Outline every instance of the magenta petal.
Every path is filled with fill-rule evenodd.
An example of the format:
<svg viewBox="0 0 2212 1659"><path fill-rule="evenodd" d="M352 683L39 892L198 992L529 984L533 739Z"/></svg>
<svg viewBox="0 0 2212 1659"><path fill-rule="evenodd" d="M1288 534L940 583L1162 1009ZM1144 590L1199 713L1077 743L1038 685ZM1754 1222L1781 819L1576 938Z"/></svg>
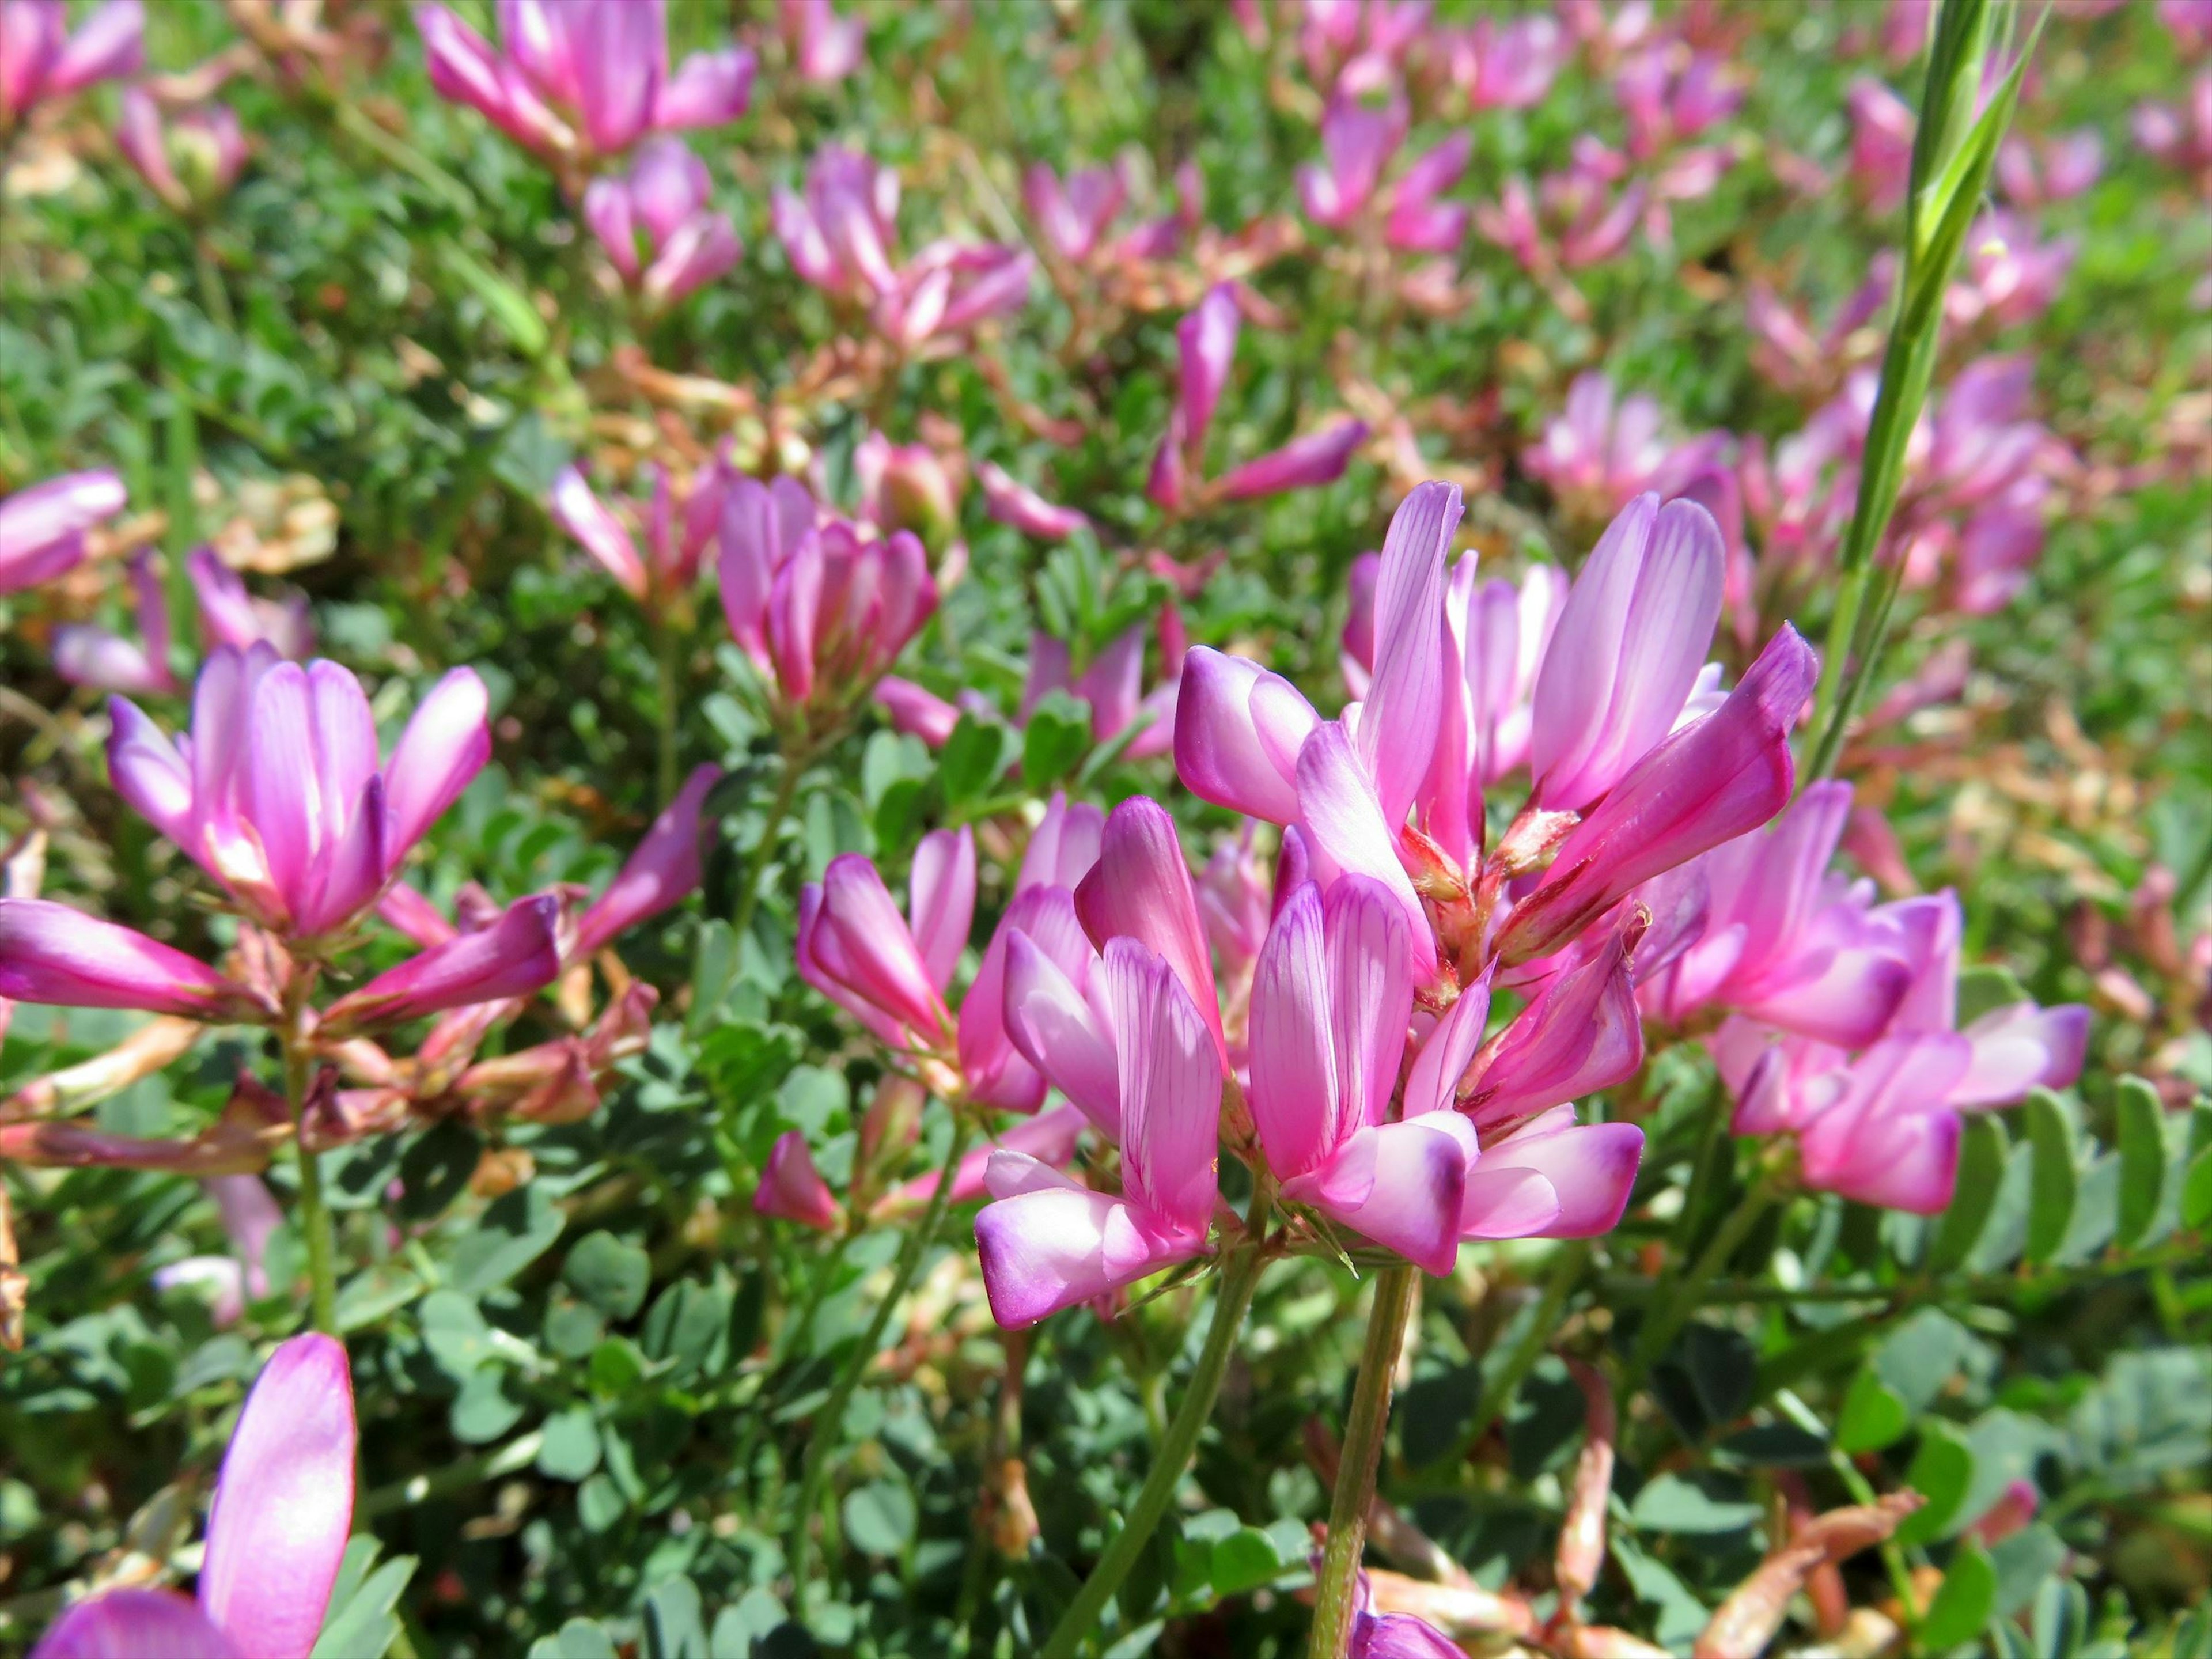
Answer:
<svg viewBox="0 0 2212 1659"><path fill-rule="evenodd" d="M1407 1117L1452 1108L1456 1090L1483 1039L1490 1003L1490 981L1487 969L1484 975L1462 991L1458 999L1430 1034L1416 1056L1408 1074L1404 1097Z"/></svg>
<svg viewBox="0 0 2212 1659"><path fill-rule="evenodd" d="M1396 1084L1414 994L1401 915L1389 890L1357 874L1348 874L1331 885L1324 905L1330 1033L1340 1103L1335 1139L1341 1140L1358 1127L1382 1121Z"/></svg>
<svg viewBox="0 0 2212 1659"><path fill-rule="evenodd" d="M1423 1620L1410 1614L1374 1614L1363 1612L1356 1616L1347 1659L1466 1659L1465 1651Z"/></svg>
<svg viewBox="0 0 2212 1659"><path fill-rule="evenodd" d="M686 58L659 92L653 106L652 125L660 130L715 126L736 120L746 110L757 64L752 52L742 48L732 48L714 52L696 52Z"/></svg>
<svg viewBox="0 0 2212 1659"><path fill-rule="evenodd" d="M1105 814L1098 805L1085 802L1070 804L1062 792L1054 793L1025 849L1016 883L1017 893L1039 884L1074 889L1097 862L1103 837Z"/></svg>
<svg viewBox="0 0 2212 1659"><path fill-rule="evenodd" d="M2045 1009L2019 1003L1982 1016L1960 1033L1972 1047L1967 1072L1948 1094L1950 1105L1966 1108L2005 1103L2021 1098L2033 1087L2063 1089L2078 1078L2085 1058L2090 1011L2081 1005L2066 1005Z"/></svg>
<svg viewBox="0 0 2212 1659"><path fill-rule="evenodd" d="M1211 959L1188 866L1184 860L1173 819L1157 801L1138 795L1122 802L1106 819L1097 863L1075 889L1076 908L1091 940L1103 952L1115 937L1132 938L1164 959L1212 1035L1218 1053L1227 1055Z"/></svg>
<svg viewBox="0 0 2212 1659"><path fill-rule="evenodd" d="M489 695L482 679L472 669L460 668L446 673L419 703L392 753L384 775L386 805L392 825L386 841L386 859L393 867L466 788L489 758Z"/></svg>
<svg viewBox="0 0 2212 1659"><path fill-rule="evenodd" d="M833 1231L838 1219L836 1199L817 1170L803 1133L794 1128L781 1134L773 1146L752 1201L756 1213L795 1222L822 1231Z"/></svg>
<svg viewBox="0 0 2212 1659"><path fill-rule="evenodd" d="M32 1659L243 1659L243 1656L191 1600L171 1590L126 1588L106 1590L76 1603L57 1619L32 1652Z"/></svg>
<svg viewBox="0 0 2212 1659"><path fill-rule="evenodd" d="M985 1206L975 1224L981 1270L994 1319L1003 1328L1021 1328L1068 1307L1116 1290L1172 1264L1204 1252L1205 1238L1165 1233L1146 1223L1129 1203L1090 1190L1053 1185L1028 1190Z"/></svg>
<svg viewBox="0 0 2212 1659"><path fill-rule="evenodd" d="M872 693L873 700L886 712L895 730L918 737L932 749L941 748L957 726L961 710L919 684L898 677L887 675L878 681Z"/></svg>
<svg viewBox="0 0 2212 1659"><path fill-rule="evenodd" d="M1133 938L1118 937L1109 940L1103 959L1106 997L1116 1029L1124 1187L1130 1200L1169 1231L1204 1239L1218 1199L1218 1124L1223 1073L1218 1034L1210 1030L1169 963Z"/></svg>
<svg viewBox="0 0 2212 1659"><path fill-rule="evenodd" d="M923 836L914 855L910 873L909 915L912 934L933 984L940 993L948 986L968 939L976 890L976 863L973 830L964 825L959 830L939 830Z"/></svg>
<svg viewBox="0 0 2212 1659"><path fill-rule="evenodd" d="M1763 823L1788 801L1795 774L1787 738L1818 673L1816 658L1793 629L1784 626L1719 710L1670 735L1640 762L1569 836L1534 895L1517 907L1499 941L1499 955L1509 964L1549 953L1641 883Z"/></svg>
<svg viewBox="0 0 2212 1659"><path fill-rule="evenodd" d="M1583 810L1604 793L1671 729L1698 672L1719 615L1724 555L1717 527L1705 509L1691 501L1674 501L1661 508L1656 495L1644 495L1631 502L1607 529L1569 593L1535 685L1531 758L1540 804L1551 810Z"/></svg>
<svg viewBox="0 0 2212 1659"><path fill-rule="evenodd" d="M208 1020L255 1018L264 1012L248 993L196 959L129 928L88 916L57 902L25 898L0 899L0 999L49 1006L132 1009Z"/></svg>
<svg viewBox="0 0 2212 1659"><path fill-rule="evenodd" d="M1467 1172L1461 1221L1461 1237L1471 1239L1504 1239L1539 1236L1557 1223L1560 1212L1559 1197L1549 1181L1536 1170L1491 1162L1486 1156Z"/></svg>
<svg viewBox="0 0 2212 1659"><path fill-rule="evenodd" d="M1018 933L1065 972L1073 975L1091 952L1068 891L1060 887L1036 887L1019 893L997 927L961 1005L957 1024L957 1046L962 1073L974 1097L1007 1110L1034 1113L1042 1102L1045 1079L1016 1048L1005 1024L1006 960L1013 935Z"/></svg>
<svg viewBox="0 0 2212 1659"><path fill-rule="evenodd" d="M1297 772L1302 825L1322 853L1345 872L1370 876L1389 891L1407 918L1409 957L1419 977L1425 979L1435 966L1435 941L1420 901L1397 855L1397 836L1384 818L1371 782L1357 758L1340 721L1331 721L1316 727L1299 752Z"/></svg>
<svg viewBox="0 0 2212 1659"><path fill-rule="evenodd" d="M571 956L586 957L631 927L680 902L699 886L701 877L700 840L702 811L708 794L722 776L719 766L703 765L695 769L677 796L662 811L605 890L589 907L580 920Z"/></svg>
<svg viewBox="0 0 2212 1659"><path fill-rule="evenodd" d="M496 924L422 951L340 999L325 1013L322 1031L328 1036L397 1024L451 1008L526 995L552 982L562 965L556 932L559 902L549 894L520 900L507 908Z"/></svg>
<svg viewBox="0 0 2212 1659"><path fill-rule="evenodd" d="M1092 1006L1069 973L1043 947L1023 932L1006 933L1003 1016L1007 1036L1019 1053L1117 1145L1121 1136L1121 1089L1115 1039L1106 1018Z"/></svg>
<svg viewBox="0 0 2212 1659"><path fill-rule="evenodd" d="M1375 597L1375 654L1370 689L1361 711L1357 747L1372 777L1385 823L1394 830L1403 823L1431 760L1443 713L1444 561L1463 510L1458 487L1431 482L1418 486L1396 509L1386 537Z"/></svg>
<svg viewBox="0 0 2212 1659"><path fill-rule="evenodd" d="M1554 1115L1559 1127L1551 1127L1553 1119L1540 1120L1516 1134L1482 1149L1480 1171L1526 1170L1544 1177L1557 1195L1558 1216L1536 1230L1546 1237L1585 1237L1603 1234L1617 1224L1632 1194L1644 1142L1642 1129L1622 1122L1573 1127L1571 1111Z"/></svg>
<svg viewBox="0 0 2212 1659"><path fill-rule="evenodd" d="M1340 422L1240 465L1220 478L1214 493L1222 501L1238 501L1330 483L1340 477L1369 432L1366 423L1355 419Z"/></svg>
<svg viewBox="0 0 2212 1659"><path fill-rule="evenodd" d="M1319 720L1311 707L1290 683L1244 658L1230 656L1207 647L1194 646L1184 657L1176 713L1175 751L1177 773L1184 786L1206 800L1280 824L1294 822L1298 815L1296 770L1297 752Z"/></svg>
<svg viewBox="0 0 2212 1659"><path fill-rule="evenodd" d="M306 1659L319 1631L348 1539L355 1494L356 1424L348 1358L343 1346L330 1336L308 1333L279 1346L255 1382L232 1435L210 1510L198 1595L203 1610L242 1652L272 1659Z"/></svg>
<svg viewBox="0 0 2212 1659"><path fill-rule="evenodd" d="M1550 980L1508 1028L1469 1104L1477 1127L1510 1122L1613 1085L1632 1076L1643 1063L1642 1028L1625 940L1617 934L1588 960Z"/></svg>
<svg viewBox="0 0 2212 1659"><path fill-rule="evenodd" d="M1459 1114L1443 1113L1361 1128L1317 1170L1285 1183L1285 1196L1315 1204L1340 1222L1436 1275L1449 1274L1456 1258L1466 1177L1477 1146L1473 1130Z"/></svg>
<svg viewBox="0 0 2212 1659"><path fill-rule="evenodd" d="M1825 1117L1800 1135L1801 1164L1806 1185L1868 1204L1923 1215L1936 1215L1949 1206L1954 1192L1963 1121L1954 1111L1939 1109L1875 1113L1846 1127L1829 1129Z"/></svg>
<svg viewBox="0 0 2212 1659"><path fill-rule="evenodd" d="M1281 1180L1303 1176L1328 1158L1342 1138L1336 1131L1339 1087L1329 1030L1329 981L1322 908L1318 888L1307 882L1296 889L1278 911L1257 957L1250 997L1249 1104L1269 1166Z"/></svg>
<svg viewBox="0 0 2212 1659"><path fill-rule="evenodd" d="M1181 447L1187 452L1203 450L1208 428L1232 362L1242 323L1233 286L1222 283L1210 289L1196 308L1177 325L1181 361L1178 410L1183 422Z"/></svg>

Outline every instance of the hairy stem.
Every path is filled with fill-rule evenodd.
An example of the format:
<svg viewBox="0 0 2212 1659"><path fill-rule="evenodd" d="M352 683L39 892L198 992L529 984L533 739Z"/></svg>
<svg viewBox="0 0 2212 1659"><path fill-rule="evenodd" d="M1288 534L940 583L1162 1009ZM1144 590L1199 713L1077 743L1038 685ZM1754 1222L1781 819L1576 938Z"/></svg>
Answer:
<svg viewBox="0 0 2212 1659"><path fill-rule="evenodd" d="M830 1457L840 1438L842 1419L866 1370L877 1355L893 1311L909 1291L950 1206L954 1177L971 1134L967 1121L956 1114L954 1130L929 1206L903 1242L890 1285L812 1425L788 1552L795 1599L803 1594L812 1546L812 1525L828 1479Z"/></svg>
<svg viewBox="0 0 2212 1659"><path fill-rule="evenodd" d="M803 774L811 757L811 749L795 748L784 753L777 788L763 823L761 836L746 866L732 919L732 929L741 949L760 902L767 866L772 861L784 822L789 814Z"/></svg>
<svg viewBox="0 0 2212 1659"><path fill-rule="evenodd" d="M318 1153L310 1146L305 1115L313 1069L313 1057L305 1030L305 1006L313 979L311 971L296 972L288 996L281 1036L285 1095L295 1127L295 1144L298 1162L300 1228L305 1246L311 1290L311 1323L314 1329L335 1336L335 1245L332 1219L323 1196Z"/></svg>
<svg viewBox="0 0 2212 1659"><path fill-rule="evenodd" d="M1073 1659L1109 1601L1137 1562L1169 1508L1212 1407L1263 1266L1261 1246L1273 1194L1264 1180L1255 1194L1246 1223L1247 1241L1229 1255L1203 1348L1180 1406L1160 1443L1152 1468L1116 1534L1055 1626L1039 1659Z"/></svg>
<svg viewBox="0 0 2212 1659"><path fill-rule="evenodd" d="M1395 1373L1410 1318L1419 1300L1419 1271L1408 1264L1387 1268L1378 1279L1338 1468L1307 1655L1309 1659L1341 1659L1347 1648L1357 1598L1356 1584L1389 1413Z"/></svg>

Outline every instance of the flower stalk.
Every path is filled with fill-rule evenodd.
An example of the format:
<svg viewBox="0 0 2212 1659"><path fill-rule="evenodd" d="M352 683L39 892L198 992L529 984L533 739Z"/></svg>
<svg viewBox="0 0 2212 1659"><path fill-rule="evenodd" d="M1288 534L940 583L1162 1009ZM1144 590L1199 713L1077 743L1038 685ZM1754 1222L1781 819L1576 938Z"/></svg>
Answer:
<svg viewBox="0 0 2212 1659"><path fill-rule="evenodd" d="M1408 1264L1387 1268L1378 1278L1332 1496L1327 1539L1317 1586L1315 1614L1307 1650L1309 1659L1340 1659L1346 1651L1357 1601L1357 1582L1387 1427L1396 1365L1420 1292L1419 1270Z"/></svg>
<svg viewBox="0 0 2212 1659"><path fill-rule="evenodd" d="M318 1152L310 1146L306 1118L313 1063L307 1028L307 1002L313 981L313 969L302 969L294 974L279 1030L286 1102L293 1121L298 1166L300 1229L303 1237L311 1287L310 1321L313 1329L332 1336L337 1333L335 1315L336 1270L334 1224L323 1194Z"/></svg>
<svg viewBox="0 0 2212 1659"><path fill-rule="evenodd" d="M1262 1247L1273 1201L1271 1185L1262 1176L1248 1213L1244 1241L1228 1255L1204 1346L1179 1407L1159 1444L1152 1471L1128 1511L1124 1522L1053 1630L1039 1659L1075 1659L1083 1641L1142 1554L1167 1510L1210 1415L1267 1255Z"/></svg>

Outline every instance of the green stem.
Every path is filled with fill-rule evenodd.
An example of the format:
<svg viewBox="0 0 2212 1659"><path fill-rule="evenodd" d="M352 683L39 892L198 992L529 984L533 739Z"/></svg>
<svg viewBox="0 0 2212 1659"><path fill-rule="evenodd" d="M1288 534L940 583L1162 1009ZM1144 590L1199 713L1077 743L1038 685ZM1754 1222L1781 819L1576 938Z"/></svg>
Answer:
<svg viewBox="0 0 2212 1659"><path fill-rule="evenodd" d="M1573 1288L1590 1260L1591 1247L1587 1241L1573 1241L1561 1247L1527 1329L1498 1373L1484 1388L1468 1425L1461 1435L1455 1457L1462 1458L1471 1452L1508 1407L1519 1385L1547 1348Z"/></svg>
<svg viewBox="0 0 2212 1659"><path fill-rule="evenodd" d="M1646 1317L1630 1363L1624 1393L1634 1390L1700 1304L1705 1285L1717 1274L1780 1195L1773 1179L1762 1176L1724 1219L1679 1284L1664 1308Z"/></svg>
<svg viewBox="0 0 2212 1659"><path fill-rule="evenodd" d="M665 616L653 617L651 622L654 642L658 699L656 714L658 799L664 808L673 799L677 792L678 736L678 640L675 628Z"/></svg>
<svg viewBox="0 0 2212 1659"><path fill-rule="evenodd" d="M1160 1442L1152 1468L1119 1530L1060 1620L1038 1659L1074 1659L1085 1638L1092 1632L1107 1605L1142 1554L1171 1503L1213 1406L1263 1266L1262 1241L1272 1202L1272 1191L1264 1180L1255 1194L1246 1224L1246 1241L1229 1255L1203 1348L1178 1410Z"/></svg>
<svg viewBox="0 0 2212 1659"><path fill-rule="evenodd" d="M202 306L209 319L225 332L235 332L235 319L221 270L204 233L194 236L195 271Z"/></svg>
<svg viewBox="0 0 2212 1659"><path fill-rule="evenodd" d="M1410 1319L1419 1300L1419 1271L1409 1264L1387 1268L1377 1280L1363 1352L1339 1462L1307 1654L1309 1659L1340 1659L1347 1649L1357 1596L1357 1580L1389 1413L1395 1374Z"/></svg>
<svg viewBox="0 0 2212 1659"><path fill-rule="evenodd" d="M801 746L785 752L781 775L752 857L746 867L732 920L732 930L741 950L760 900L767 867L772 862L783 823L791 810L803 773L811 759L811 749Z"/></svg>
<svg viewBox="0 0 2212 1659"><path fill-rule="evenodd" d="M311 1288L311 1322L313 1328L327 1334L337 1335L335 1312L335 1245L332 1219L323 1196L318 1153L309 1146L305 1112L313 1063L304 1027L305 1002L313 978L310 971L295 973L282 1030L283 1063L287 1101L295 1127L295 1143L298 1161L300 1224L304 1241Z"/></svg>
<svg viewBox="0 0 2212 1659"><path fill-rule="evenodd" d="M843 1417L865 1372L877 1355L893 1311L908 1293L950 1205L955 1175L970 1138L970 1126L956 1110L955 1127L928 1208L902 1243L892 1281L812 1425L788 1552L795 1603L802 1598L812 1545L812 1525L828 1478L830 1456L839 1442Z"/></svg>

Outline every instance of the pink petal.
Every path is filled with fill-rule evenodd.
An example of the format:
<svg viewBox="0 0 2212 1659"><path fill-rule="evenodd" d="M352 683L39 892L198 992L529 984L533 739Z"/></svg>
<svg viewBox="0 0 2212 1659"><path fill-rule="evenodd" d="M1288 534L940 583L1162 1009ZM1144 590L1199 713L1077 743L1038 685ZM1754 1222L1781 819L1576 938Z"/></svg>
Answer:
<svg viewBox="0 0 2212 1659"><path fill-rule="evenodd" d="M343 1347L331 1337L309 1333L279 1346L251 1390L227 1450L210 1514L198 1599L208 1617L241 1651L273 1659L305 1659L315 1643L346 1547L353 1509L356 1435L349 1363Z"/></svg>
<svg viewBox="0 0 2212 1659"><path fill-rule="evenodd" d="M1106 996L1116 1029L1124 1185L1128 1199L1159 1225L1203 1241L1218 1199L1217 1164L1223 1069L1217 1034L1211 1031L1168 962L1134 938L1109 939L1103 955Z"/></svg>
<svg viewBox="0 0 2212 1659"><path fill-rule="evenodd" d="M1205 1251L1205 1238L1160 1231L1127 1202L1085 1189L1050 1184L1027 1190L987 1206L977 1216L975 1229L982 1274L994 1319L1005 1329L1023 1328L1055 1312L1105 1294Z"/></svg>
<svg viewBox="0 0 2212 1659"><path fill-rule="evenodd" d="M1475 1135L1463 1117L1449 1112L1362 1127L1331 1155L1323 1168L1285 1182L1284 1194L1293 1200L1314 1203L1338 1221L1437 1276L1449 1273L1456 1259L1466 1178L1475 1149Z"/></svg>
<svg viewBox="0 0 2212 1659"><path fill-rule="evenodd" d="M1138 795L1122 802L1106 819L1097 863L1075 889L1076 908L1091 940L1103 951L1115 937L1131 938L1164 959L1213 1037L1218 1051L1227 1055L1211 959L1189 872L1170 815L1153 799Z"/></svg>
<svg viewBox="0 0 2212 1659"><path fill-rule="evenodd" d="M1007 933L1003 1014L1007 1036L1019 1053L1095 1123L1109 1141L1119 1143L1122 1129L1118 1059L1109 1013L1091 1005L1070 974L1038 943L1020 931Z"/></svg>
<svg viewBox="0 0 2212 1659"><path fill-rule="evenodd" d="M1319 720L1310 705L1288 682L1242 657L1231 657L1204 647L1193 647L1184 657L1174 727L1176 770L1184 786L1206 800L1279 823L1294 823L1298 815L1296 770L1298 751Z"/></svg>
<svg viewBox="0 0 2212 1659"><path fill-rule="evenodd" d="M2006 1103L2022 1098L2033 1087L2063 1089L2078 1078L2085 1058L2089 1024L2089 1009L2078 1004L2045 1008L2025 1003L1994 1010L1974 1021L1960 1034L1972 1047L1967 1072L1948 1094L1948 1104L1963 1109Z"/></svg>
<svg viewBox="0 0 2212 1659"><path fill-rule="evenodd" d="M1298 886L1279 910L1257 958L1249 1003L1249 1107L1270 1168L1280 1180L1303 1176L1328 1159L1342 1138L1335 1133L1340 1085L1330 1035L1329 970L1320 890L1308 882Z"/></svg>
<svg viewBox="0 0 2212 1659"><path fill-rule="evenodd" d="M957 832L941 829L923 836L915 852L910 872L909 911L913 937L933 986L941 992L948 986L968 939L975 896L976 876L975 850L972 830L963 825Z"/></svg>
<svg viewBox="0 0 2212 1659"><path fill-rule="evenodd" d="M144 1659L158 1655L163 1659L243 1659L241 1653L190 1599L167 1589L119 1588L96 1594L71 1606L51 1626L32 1653L32 1659Z"/></svg>
<svg viewBox="0 0 2212 1659"><path fill-rule="evenodd" d="M0 899L0 999L50 1006L132 1009L208 1020L256 1018L264 1012L249 994L194 958L132 930L83 915L59 902L27 898Z"/></svg>
<svg viewBox="0 0 2212 1659"><path fill-rule="evenodd" d="M1240 465L1220 478L1212 494L1221 501L1240 501L1330 483L1340 477L1370 431L1365 422L1355 419L1339 422Z"/></svg>
<svg viewBox="0 0 2212 1659"><path fill-rule="evenodd" d="M489 758L489 695L482 678L471 668L448 671L420 702L392 753L383 777L391 827L386 840L386 856L393 866L460 796Z"/></svg>
<svg viewBox="0 0 2212 1659"><path fill-rule="evenodd" d="M1373 785L1357 758L1340 721L1331 721L1316 727L1300 750L1297 770L1301 824L1320 848L1342 872L1368 876L1389 890L1407 918L1409 957L1418 976L1425 980L1435 969L1435 941L1419 899L1397 857L1397 838L1376 798Z"/></svg>
<svg viewBox="0 0 2212 1659"><path fill-rule="evenodd" d="M426 950L338 1000L324 1014L322 1031L326 1036L398 1024L447 1009L527 995L552 982L562 963L556 933L559 902L549 894L518 901L490 927Z"/></svg>
<svg viewBox="0 0 2212 1659"><path fill-rule="evenodd" d="M1463 510L1458 487L1430 482L1416 487L1395 513L1384 544L1376 595L1376 656L1370 690L1362 712L1357 748L1376 786L1384 823L1394 830L1403 823L1431 760L1442 711L1443 684L1444 561Z"/></svg>
<svg viewBox="0 0 2212 1659"><path fill-rule="evenodd" d="M700 838L702 810L708 795L723 775L718 766L703 765L695 769L678 793L662 811L610 884L580 918L571 957L580 960L638 923L673 907L697 889L701 879Z"/></svg>
<svg viewBox="0 0 2212 1659"><path fill-rule="evenodd" d="M786 1131L775 1143L752 1200L756 1213L794 1222L823 1231L834 1231L839 1216L836 1199L817 1169L803 1133L796 1129Z"/></svg>
<svg viewBox="0 0 2212 1659"><path fill-rule="evenodd" d="M1483 1147L1478 1170L1493 1174L1506 1170L1527 1171L1543 1177L1557 1197L1557 1215L1536 1229L1536 1237L1582 1237L1599 1236L1616 1226L1631 1195L1644 1145L1643 1130L1629 1123L1607 1123L1575 1127L1571 1109L1539 1120L1510 1137Z"/></svg>

